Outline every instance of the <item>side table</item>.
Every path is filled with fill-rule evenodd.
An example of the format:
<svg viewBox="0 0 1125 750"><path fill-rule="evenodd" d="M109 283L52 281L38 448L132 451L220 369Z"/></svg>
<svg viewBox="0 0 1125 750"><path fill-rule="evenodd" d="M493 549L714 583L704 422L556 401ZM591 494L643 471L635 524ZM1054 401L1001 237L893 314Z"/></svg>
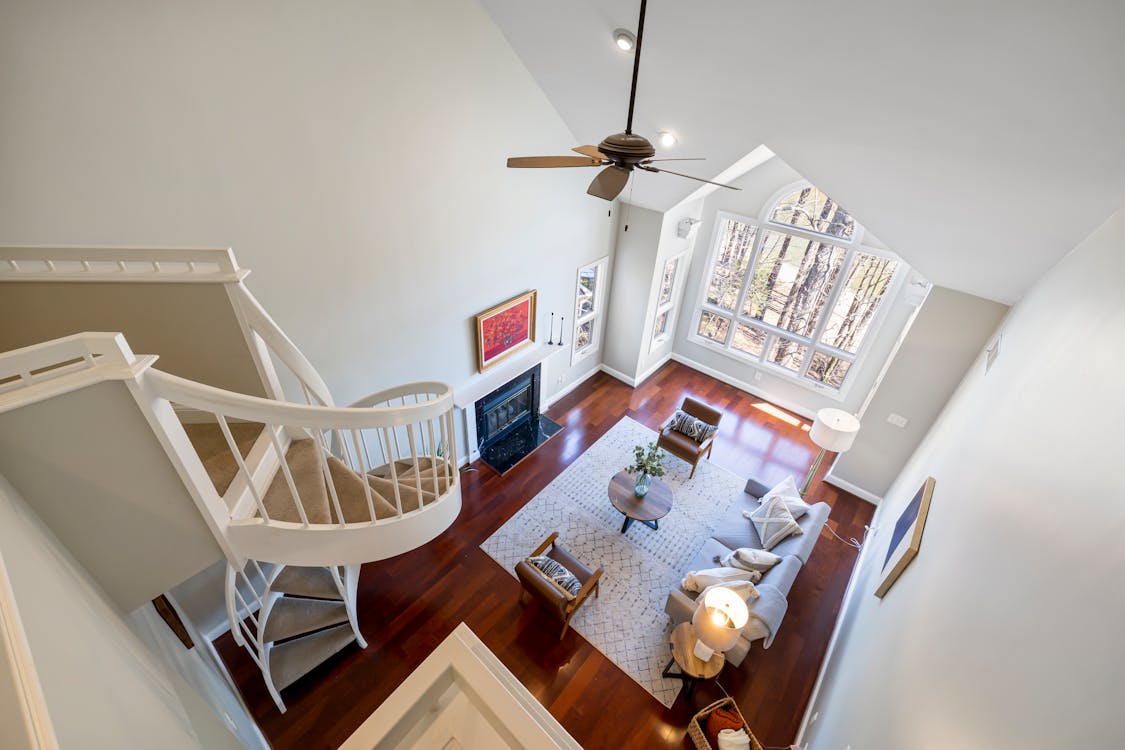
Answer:
<svg viewBox="0 0 1125 750"><path fill-rule="evenodd" d="M670 637L672 658L662 672L663 677L683 680L685 687L685 698L690 698L698 681L715 678L721 671L725 663L725 656L720 652L715 652L709 660L703 661L694 655L693 650L698 639L690 622L685 622L674 628ZM679 668L678 672L672 672L673 665Z"/></svg>

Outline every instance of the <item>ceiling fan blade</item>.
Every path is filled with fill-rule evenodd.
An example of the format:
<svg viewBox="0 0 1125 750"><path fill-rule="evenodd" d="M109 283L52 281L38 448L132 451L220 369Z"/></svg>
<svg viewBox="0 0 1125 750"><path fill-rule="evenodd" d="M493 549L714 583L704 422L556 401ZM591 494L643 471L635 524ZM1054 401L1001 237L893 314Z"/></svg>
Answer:
<svg viewBox="0 0 1125 750"><path fill-rule="evenodd" d="M740 188L706 179L700 178L670 170L662 169L641 164L637 166L646 171L657 173L666 173L706 183L734 190L742 190Z"/></svg>
<svg viewBox="0 0 1125 750"><path fill-rule="evenodd" d="M623 190L629 179L630 171L621 167L611 165L600 171L591 183L587 191L590 195L609 201L614 200Z"/></svg>
<svg viewBox="0 0 1125 750"><path fill-rule="evenodd" d="M644 160L641 164L648 164L653 162L674 161L692 161L705 160L705 157L680 157L676 158L652 158Z"/></svg>
<svg viewBox="0 0 1125 750"><path fill-rule="evenodd" d="M583 156L544 156L540 157L513 157L507 159L507 168L543 168L566 167L590 167L603 165L600 160Z"/></svg>
<svg viewBox="0 0 1125 750"><path fill-rule="evenodd" d="M576 147L571 150L592 158L603 160L607 160L607 157L594 146L587 145Z"/></svg>

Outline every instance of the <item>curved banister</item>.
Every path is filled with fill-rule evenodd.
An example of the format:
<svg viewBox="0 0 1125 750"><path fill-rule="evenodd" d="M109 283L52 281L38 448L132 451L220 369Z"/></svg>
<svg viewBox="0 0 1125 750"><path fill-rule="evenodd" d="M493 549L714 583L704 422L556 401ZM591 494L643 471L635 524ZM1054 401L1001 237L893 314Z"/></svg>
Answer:
<svg viewBox="0 0 1125 750"><path fill-rule="evenodd" d="M440 386L444 392L426 394L431 397L426 401L415 404L364 408L306 405L240 394L206 385L154 369L149 372L158 395L176 404L251 422L267 422L311 429L365 429L404 426L439 417L452 410L452 388L442 383L420 383L419 386Z"/></svg>

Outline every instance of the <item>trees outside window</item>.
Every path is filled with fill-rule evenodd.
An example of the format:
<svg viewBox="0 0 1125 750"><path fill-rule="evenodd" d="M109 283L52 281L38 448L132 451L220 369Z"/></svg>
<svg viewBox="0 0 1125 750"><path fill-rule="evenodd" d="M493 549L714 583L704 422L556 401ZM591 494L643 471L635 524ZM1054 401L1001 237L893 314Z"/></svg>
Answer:
<svg viewBox="0 0 1125 750"><path fill-rule="evenodd" d="M675 322L675 316L681 275L686 253L682 253L666 261L661 278L651 340L651 347L655 347L667 341L671 335Z"/></svg>
<svg viewBox="0 0 1125 750"><path fill-rule="evenodd" d="M572 365L596 352L600 347L600 321L603 314L608 257L578 268L576 289L572 355L571 359Z"/></svg>
<svg viewBox="0 0 1125 750"><path fill-rule="evenodd" d="M731 355L776 368L776 372L836 390L841 390L901 264L890 254L862 246L862 227L837 202L808 184L780 197L767 213L765 221L720 212L705 279L695 329L695 341L719 347Z"/></svg>

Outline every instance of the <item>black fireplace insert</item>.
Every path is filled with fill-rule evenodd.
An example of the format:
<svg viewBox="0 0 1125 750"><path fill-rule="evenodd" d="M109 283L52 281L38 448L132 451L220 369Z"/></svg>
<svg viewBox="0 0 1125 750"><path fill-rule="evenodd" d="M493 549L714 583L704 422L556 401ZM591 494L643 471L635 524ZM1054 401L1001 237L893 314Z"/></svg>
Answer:
<svg viewBox="0 0 1125 750"><path fill-rule="evenodd" d="M502 475L560 430L561 426L540 414L540 395L541 365L537 365L496 389L476 402L476 420L478 447L483 461Z"/></svg>

